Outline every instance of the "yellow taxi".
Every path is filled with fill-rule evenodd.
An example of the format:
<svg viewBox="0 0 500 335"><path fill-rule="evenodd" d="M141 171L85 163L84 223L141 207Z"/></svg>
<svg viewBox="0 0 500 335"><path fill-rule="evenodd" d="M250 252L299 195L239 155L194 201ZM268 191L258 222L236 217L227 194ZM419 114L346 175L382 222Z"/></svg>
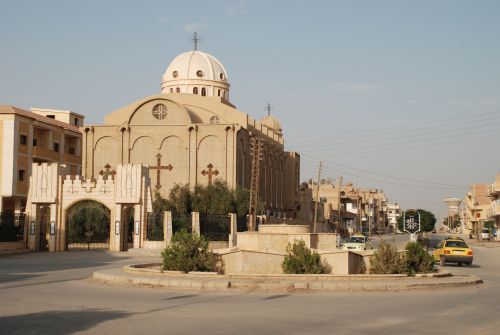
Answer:
<svg viewBox="0 0 500 335"><path fill-rule="evenodd" d="M446 262L457 263L460 267L463 263L471 267L473 260L473 252L471 248L467 245L463 239L456 237L450 237L441 241L437 247L433 252L433 256L436 261L439 261L441 266L444 266Z"/></svg>

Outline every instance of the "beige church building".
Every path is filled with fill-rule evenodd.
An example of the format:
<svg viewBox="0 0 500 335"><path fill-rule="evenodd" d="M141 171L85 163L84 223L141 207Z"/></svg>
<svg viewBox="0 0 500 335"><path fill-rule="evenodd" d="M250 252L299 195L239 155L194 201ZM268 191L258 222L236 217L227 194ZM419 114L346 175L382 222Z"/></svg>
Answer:
<svg viewBox="0 0 500 335"><path fill-rule="evenodd" d="M292 218L296 217L300 170L300 157L297 153L285 151L283 130L279 121L273 116L269 115L257 120L237 108L229 101L230 85L227 73L222 64L214 57L204 52L195 50L178 55L168 66L163 76L160 93L133 102L107 115L103 124L87 125L79 128L82 133L82 168L85 179L96 179L100 176L114 175L119 164L143 164L148 166L152 192L167 198L171 188L177 183L189 184L192 189L196 185L209 185L217 178L226 182L230 188L242 187L250 188L251 152L250 143L252 137L260 138L265 144L260 168L260 184L259 195L265 206L266 214L277 217Z"/></svg>

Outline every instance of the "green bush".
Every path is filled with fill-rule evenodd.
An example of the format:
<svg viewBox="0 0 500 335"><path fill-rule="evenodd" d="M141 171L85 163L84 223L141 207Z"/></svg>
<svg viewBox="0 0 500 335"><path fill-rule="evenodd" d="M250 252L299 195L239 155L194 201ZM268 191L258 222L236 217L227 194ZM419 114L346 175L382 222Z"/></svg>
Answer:
<svg viewBox="0 0 500 335"><path fill-rule="evenodd" d="M432 256L424 249L420 243L416 242L409 242L405 248L407 252L406 255L407 273L412 276L416 273L426 273L434 271L434 260Z"/></svg>
<svg viewBox="0 0 500 335"><path fill-rule="evenodd" d="M407 272L406 264L404 256L399 254L397 250L394 246L382 242L377 250L374 254L370 262L370 273L377 274L403 274Z"/></svg>
<svg viewBox="0 0 500 335"><path fill-rule="evenodd" d="M179 232L175 233L171 240L171 244L162 252L163 264L163 270L190 272L188 271L216 271L216 264L215 257L212 253L208 251L208 241L201 237L183 230Z"/></svg>
<svg viewBox="0 0 500 335"><path fill-rule="evenodd" d="M283 271L288 274L321 274L327 272L327 266L321 263L320 255L316 252L312 252L305 244L304 240L296 240L293 245L288 244L287 249L287 253L282 264Z"/></svg>

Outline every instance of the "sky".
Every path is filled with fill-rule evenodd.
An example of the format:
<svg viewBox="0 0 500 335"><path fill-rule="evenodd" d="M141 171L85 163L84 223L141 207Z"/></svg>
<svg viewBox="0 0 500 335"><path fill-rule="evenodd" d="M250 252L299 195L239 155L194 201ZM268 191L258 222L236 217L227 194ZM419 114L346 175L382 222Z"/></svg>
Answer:
<svg viewBox="0 0 500 335"><path fill-rule="evenodd" d="M445 197L463 198L472 183L492 183L500 169L500 7L500 1L398 1L292 1L190 1L64 0L12 1L0 0L0 104L8 104L27 109L35 107L71 110L86 116L86 123L102 123L105 115L138 99L159 93L162 74L176 55L192 49L189 39L194 31L204 38L199 49L213 55L225 65L231 85L230 100L240 110L257 119L265 116L267 102L272 106L271 114L282 122L286 149L301 153L301 180L316 178L319 162L323 161L321 177L336 180L339 176L359 187L382 189L391 203L397 202L404 208L423 208L431 211L439 218L446 215Z"/></svg>

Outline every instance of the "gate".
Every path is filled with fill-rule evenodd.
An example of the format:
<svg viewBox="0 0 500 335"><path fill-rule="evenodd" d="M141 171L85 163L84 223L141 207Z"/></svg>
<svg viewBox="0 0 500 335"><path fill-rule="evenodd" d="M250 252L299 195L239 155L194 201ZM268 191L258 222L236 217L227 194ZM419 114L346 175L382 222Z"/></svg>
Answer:
<svg viewBox="0 0 500 335"><path fill-rule="evenodd" d="M230 219L229 214L211 214L209 215L200 215L200 234L204 236L208 241L229 241Z"/></svg>
<svg viewBox="0 0 500 335"><path fill-rule="evenodd" d="M25 214L4 213L0 213L0 242L13 242L22 241L24 238L24 230Z"/></svg>
<svg viewBox="0 0 500 335"><path fill-rule="evenodd" d="M184 230L190 233L192 232L192 215L189 213L176 213L172 215L172 226L173 234L182 230Z"/></svg>
<svg viewBox="0 0 500 335"><path fill-rule="evenodd" d="M148 241L162 241L164 240L163 217L163 213L159 211L159 214L155 215L155 213L148 213L147 218L146 233L146 237Z"/></svg>
<svg viewBox="0 0 500 335"><path fill-rule="evenodd" d="M67 251L95 250L109 250L110 228L110 210L105 206L97 201L89 200L85 200L74 205L67 218Z"/></svg>

